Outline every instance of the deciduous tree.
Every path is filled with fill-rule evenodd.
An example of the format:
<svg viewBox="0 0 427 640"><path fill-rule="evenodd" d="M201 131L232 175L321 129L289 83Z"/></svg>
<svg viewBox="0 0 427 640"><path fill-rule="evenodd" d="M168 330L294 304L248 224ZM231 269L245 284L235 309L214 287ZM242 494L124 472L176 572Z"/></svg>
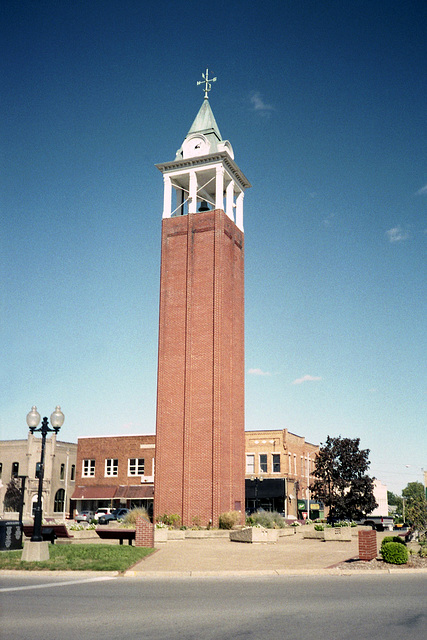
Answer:
<svg viewBox="0 0 427 640"><path fill-rule="evenodd" d="M409 500L414 499L425 498L425 490L423 484L420 482L410 482L402 491L402 496Z"/></svg>
<svg viewBox="0 0 427 640"><path fill-rule="evenodd" d="M419 482L411 482L403 489L402 494L406 499L405 514L405 520L410 526L412 530L417 530L421 536L425 536L427 529L427 501L425 495L425 490L423 484Z"/></svg>
<svg viewBox="0 0 427 640"><path fill-rule="evenodd" d="M315 479L310 488L316 500L322 501L330 509L328 518L342 520L357 520L362 518L377 506L373 492L375 480L366 474L369 467L369 449L360 450L360 438L354 439L328 436L326 442L321 445L319 453L316 458L313 474Z"/></svg>
<svg viewBox="0 0 427 640"><path fill-rule="evenodd" d="M4 500L4 510L8 512L13 511L19 511L21 503L21 489L17 481L13 477L8 484L6 490Z"/></svg>

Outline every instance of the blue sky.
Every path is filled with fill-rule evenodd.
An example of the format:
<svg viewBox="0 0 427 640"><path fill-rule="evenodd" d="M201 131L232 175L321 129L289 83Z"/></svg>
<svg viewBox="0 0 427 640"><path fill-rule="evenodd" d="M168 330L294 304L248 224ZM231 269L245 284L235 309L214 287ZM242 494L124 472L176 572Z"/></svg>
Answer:
<svg viewBox="0 0 427 640"><path fill-rule="evenodd" d="M203 93L196 83L207 66L217 78L209 99L223 137L231 141L237 163L253 185L245 196L246 324L246 429L285 428L318 444L330 436L361 437L361 447L371 449L371 472L397 493L427 467L426 404L426 322L427 159L426 126L427 74L426 6L424 2L327 2L291 1L183 3L121 0L33 2L5 0L0 8L2 95L0 180L2 365L1 369L0 438L26 438L25 416L34 403L45 416L59 403L66 415L60 438L74 442L81 435L154 433L155 418L162 179L154 163L173 160L202 102Z"/></svg>

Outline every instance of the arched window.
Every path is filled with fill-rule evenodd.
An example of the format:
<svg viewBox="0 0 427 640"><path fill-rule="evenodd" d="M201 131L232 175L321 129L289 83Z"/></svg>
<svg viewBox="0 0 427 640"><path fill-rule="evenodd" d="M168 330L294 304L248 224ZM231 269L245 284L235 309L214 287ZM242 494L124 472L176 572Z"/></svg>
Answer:
<svg viewBox="0 0 427 640"><path fill-rule="evenodd" d="M63 512L64 510L65 490L61 488L56 492L54 502L54 512Z"/></svg>

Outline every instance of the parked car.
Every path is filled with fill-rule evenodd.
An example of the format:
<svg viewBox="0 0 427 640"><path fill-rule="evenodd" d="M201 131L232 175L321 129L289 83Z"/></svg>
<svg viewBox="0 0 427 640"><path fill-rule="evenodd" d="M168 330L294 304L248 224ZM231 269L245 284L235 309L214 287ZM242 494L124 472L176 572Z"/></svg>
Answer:
<svg viewBox="0 0 427 640"><path fill-rule="evenodd" d="M112 509L110 508L98 508L95 513L94 515L94 519L97 521L98 521L100 517L111 513Z"/></svg>
<svg viewBox="0 0 427 640"><path fill-rule="evenodd" d="M109 522L114 521L122 520L130 510L126 508L119 508L111 511L111 513L100 516L97 522L102 525L105 524L109 524Z"/></svg>
<svg viewBox="0 0 427 640"><path fill-rule="evenodd" d="M84 510L75 516L76 523L77 522L85 522L89 523L90 521L94 519L94 512L89 510Z"/></svg>

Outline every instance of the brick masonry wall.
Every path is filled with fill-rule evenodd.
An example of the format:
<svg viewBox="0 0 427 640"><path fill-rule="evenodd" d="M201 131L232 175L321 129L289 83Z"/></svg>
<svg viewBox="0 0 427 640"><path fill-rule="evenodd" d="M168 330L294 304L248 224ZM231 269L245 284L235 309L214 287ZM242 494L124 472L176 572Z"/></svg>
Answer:
<svg viewBox="0 0 427 640"><path fill-rule="evenodd" d="M156 438L155 515L177 513L185 525L192 525L195 518L204 526L211 520L216 525L220 513L239 507L244 510L244 265L243 234L221 209L163 220L160 301L157 419Z"/></svg>
<svg viewBox="0 0 427 640"><path fill-rule="evenodd" d="M377 539L375 530L362 530L358 532L359 558L360 560L369 561L377 557Z"/></svg>
<svg viewBox="0 0 427 640"><path fill-rule="evenodd" d="M137 517L136 521L135 542L135 546L142 547L147 547L154 548L154 524L142 517Z"/></svg>
<svg viewBox="0 0 427 640"><path fill-rule="evenodd" d="M246 454L253 454L255 458L255 468L253 472L246 471L246 478L263 476L265 478L287 478L287 493L295 495L295 481L299 482L298 499L306 499L307 479L307 458L309 458L310 472L310 482L313 481L312 472L314 468L315 457L319 450L319 446L305 441L304 437L291 433L286 429L281 430L269 430L249 431L245 432L245 448ZM288 500L287 511L289 515L297 515L297 506L296 499ZM267 454L267 472L261 472L259 464L259 454ZM273 454L280 454L280 473L273 473Z"/></svg>
<svg viewBox="0 0 427 640"><path fill-rule="evenodd" d="M99 485L103 486L137 484L141 483L140 476L128 476L128 458L143 458L145 462L145 475L152 476L153 462L155 454L155 435L133 435L131 436L112 436L85 438L78 438L76 473L76 485ZM82 477L82 465L84 459L95 459L95 477ZM105 476L105 459L118 459L118 476Z"/></svg>

